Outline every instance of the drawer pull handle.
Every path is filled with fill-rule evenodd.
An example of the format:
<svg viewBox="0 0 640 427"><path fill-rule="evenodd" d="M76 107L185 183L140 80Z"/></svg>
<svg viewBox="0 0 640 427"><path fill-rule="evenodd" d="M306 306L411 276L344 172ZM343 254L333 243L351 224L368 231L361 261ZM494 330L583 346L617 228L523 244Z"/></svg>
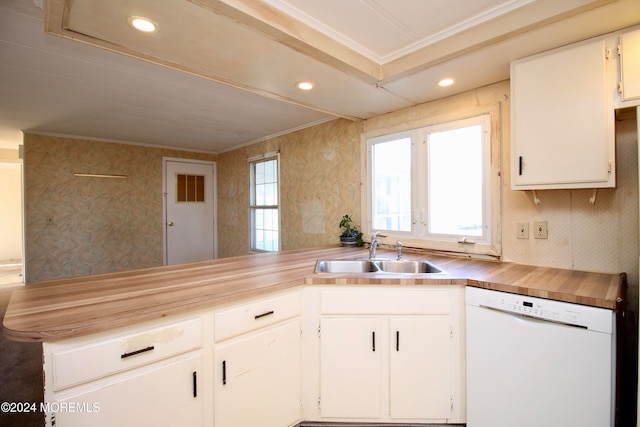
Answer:
<svg viewBox="0 0 640 427"><path fill-rule="evenodd" d="M125 353L121 355L121 359L123 359L129 357L146 352L153 350L154 350L154 346L148 346L148 347L138 350L131 352Z"/></svg>
<svg viewBox="0 0 640 427"><path fill-rule="evenodd" d="M521 156L519 156L519 167L518 165L519 173L518 173L521 177L523 170L523 157Z"/></svg>
<svg viewBox="0 0 640 427"><path fill-rule="evenodd" d="M274 311L272 310L258 315L255 315L254 318L256 320L261 318L264 317L274 314Z"/></svg>
<svg viewBox="0 0 640 427"><path fill-rule="evenodd" d="M222 384L225 385L226 385L226 361L223 361L222 364Z"/></svg>
<svg viewBox="0 0 640 427"><path fill-rule="evenodd" d="M396 331L396 350L398 353L399 349L399 343L400 335L399 331Z"/></svg>
<svg viewBox="0 0 640 427"><path fill-rule="evenodd" d="M376 346L375 331L373 331L372 334L372 351L375 352L376 350Z"/></svg>
<svg viewBox="0 0 640 427"><path fill-rule="evenodd" d="M196 398L197 396L197 373L195 370L193 373L193 397Z"/></svg>

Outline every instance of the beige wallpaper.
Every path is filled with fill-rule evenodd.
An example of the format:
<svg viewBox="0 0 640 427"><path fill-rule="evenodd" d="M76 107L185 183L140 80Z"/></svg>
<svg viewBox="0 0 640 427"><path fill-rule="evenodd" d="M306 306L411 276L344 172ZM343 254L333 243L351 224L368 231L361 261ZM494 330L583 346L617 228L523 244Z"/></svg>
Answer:
<svg viewBox="0 0 640 427"><path fill-rule="evenodd" d="M27 134L24 139L25 156L24 163L25 182L26 268L26 282L31 283L58 278L126 270L162 265L162 156L215 160L215 156L174 150ZM129 175L127 179L110 179L73 177L75 172Z"/></svg>
<svg viewBox="0 0 640 427"><path fill-rule="evenodd" d="M219 257L247 254L249 250L249 223L248 200L249 175L248 158L272 152L279 151L281 163L280 168L282 250L338 243L340 231L338 225L342 215L349 213L357 224L360 219L360 160L359 139L361 123L339 119L219 155L218 160L218 192L219 198L218 213Z"/></svg>

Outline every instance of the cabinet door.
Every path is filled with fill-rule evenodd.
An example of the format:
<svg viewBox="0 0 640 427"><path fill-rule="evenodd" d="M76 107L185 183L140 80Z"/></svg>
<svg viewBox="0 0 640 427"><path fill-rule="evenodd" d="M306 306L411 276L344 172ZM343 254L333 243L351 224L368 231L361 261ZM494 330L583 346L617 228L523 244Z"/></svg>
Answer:
<svg viewBox="0 0 640 427"><path fill-rule="evenodd" d="M197 389L202 387L202 375L198 376L202 371L202 356L198 354L182 360L161 364L153 368L139 368L119 377L111 383L101 383L93 389L58 399L49 405L55 421L51 423L57 427L67 427L160 426L172 427L181 425L188 426L203 426L203 403Z"/></svg>
<svg viewBox="0 0 640 427"><path fill-rule="evenodd" d="M451 329L449 316L426 316L424 317L395 317L390 319L390 416L394 419L444 420L451 417L451 376L452 372Z"/></svg>
<svg viewBox="0 0 640 427"><path fill-rule="evenodd" d="M621 88L623 101L640 100L640 30L622 34L620 38L621 55L620 59L621 65L621 79L622 83Z"/></svg>
<svg viewBox="0 0 640 427"><path fill-rule="evenodd" d="M388 347L387 338L382 336L381 320L376 318L325 318L321 318L320 359L320 381L321 393L320 410L322 418L350 418L375 419L381 417L381 355Z"/></svg>
<svg viewBox="0 0 640 427"><path fill-rule="evenodd" d="M215 426L252 427L285 427L294 425L300 421L301 414L300 401L300 320L296 320L258 332L248 334L215 346L214 351L214 400Z"/></svg>
<svg viewBox="0 0 640 427"><path fill-rule="evenodd" d="M513 189L594 188L615 186L614 163L615 159L613 127L612 91L608 90L606 45L603 39L578 44L514 62L511 67L511 139L512 157L511 180Z"/></svg>

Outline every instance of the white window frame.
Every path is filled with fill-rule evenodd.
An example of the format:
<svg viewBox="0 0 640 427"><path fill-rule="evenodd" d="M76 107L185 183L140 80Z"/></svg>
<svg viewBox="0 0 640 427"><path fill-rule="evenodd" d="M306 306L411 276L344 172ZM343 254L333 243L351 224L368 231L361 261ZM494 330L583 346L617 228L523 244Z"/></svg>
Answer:
<svg viewBox="0 0 640 427"><path fill-rule="evenodd" d="M278 151L277 153L269 153L254 157L248 158L249 166L249 227L249 249L251 253L271 252L280 251L282 235L281 232L280 184L280 155ZM255 164L266 162L276 160L277 170L277 205L259 205L255 204ZM278 243L277 248L273 251L269 251L256 248L255 240L256 238L256 227L254 213L254 209L275 209L278 213Z"/></svg>
<svg viewBox="0 0 640 427"><path fill-rule="evenodd" d="M364 179L367 184L363 194L364 199L362 216L365 220L366 227L365 234L369 236L376 231L381 231L386 237L382 239L383 244L393 245L399 239L405 247L437 251L483 255L487 255L493 258L501 256L501 237L499 232L500 214L500 191L501 187L500 168L500 140L496 128L500 113L491 109L464 116L451 116L431 118L420 123L413 123L416 127L409 129L398 127L364 133L361 139L364 151ZM427 187L428 172L427 141L430 133L471 126L475 124L483 125L483 236L440 235L428 233L428 200ZM373 228L372 161L372 144L410 137L412 141L411 183L412 187L412 222L411 231L380 230Z"/></svg>

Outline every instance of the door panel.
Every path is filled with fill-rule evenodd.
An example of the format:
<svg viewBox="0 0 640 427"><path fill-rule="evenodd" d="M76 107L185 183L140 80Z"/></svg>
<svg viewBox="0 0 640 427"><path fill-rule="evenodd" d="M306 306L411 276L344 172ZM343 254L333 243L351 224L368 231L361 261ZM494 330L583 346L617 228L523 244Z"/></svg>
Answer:
<svg viewBox="0 0 640 427"><path fill-rule="evenodd" d="M392 418L411 419L448 419L451 415L451 365L452 361L451 346L451 329L449 316L430 316L426 317L395 317L390 320L390 397L390 414Z"/></svg>
<svg viewBox="0 0 640 427"><path fill-rule="evenodd" d="M300 321L296 319L278 326L244 336L216 345L214 352L214 384L215 426L230 427L283 427L297 424L301 419L300 397L300 377L301 373L300 352Z"/></svg>
<svg viewBox="0 0 640 427"><path fill-rule="evenodd" d="M165 264L169 265L207 260L215 258L215 234L214 199L215 195L214 180L214 164L172 160L165 160L165 206L166 218L165 229L166 245Z"/></svg>
<svg viewBox="0 0 640 427"><path fill-rule="evenodd" d="M330 417L372 419L381 417L381 388L382 384L381 361L381 354L387 350L387 340L382 335L381 320L376 318L322 318L321 323L321 417Z"/></svg>
<svg viewBox="0 0 640 427"><path fill-rule="evenodd" d="M176 426L203 426L203 403L197 388L205 388L199 378L203 376L202 358L199 353L182 360L164 364L151 369L141 369L133 370L130 376L121 378L109 384L98 386L91 390L54 402L52 408L60 410L55 411L55 425L63 427L84 427L143 426L171 427ZM71 409L64 410L66 404Z"/></svg>

